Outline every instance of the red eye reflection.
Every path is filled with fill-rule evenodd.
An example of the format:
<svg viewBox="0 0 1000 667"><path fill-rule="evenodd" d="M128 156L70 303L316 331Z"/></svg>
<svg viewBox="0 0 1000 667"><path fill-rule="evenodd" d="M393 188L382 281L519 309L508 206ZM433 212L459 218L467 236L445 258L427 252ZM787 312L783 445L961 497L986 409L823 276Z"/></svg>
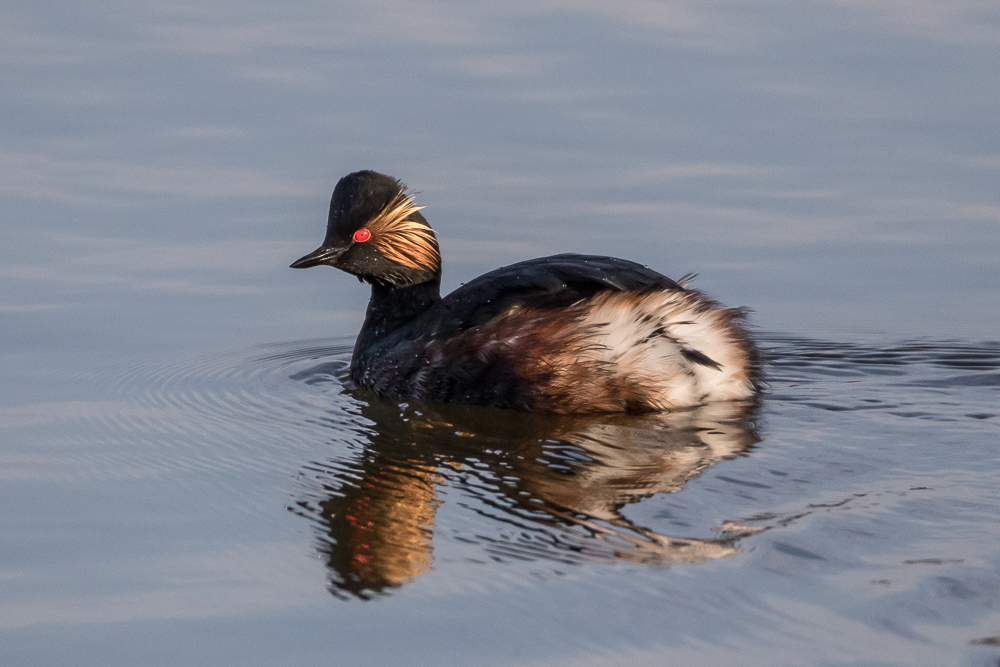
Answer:
<svg viewBox="0 0 1000 667"><path fill-rule="evenodd" d="M367 229L362 228L357 230L353 235L353 239L355 242L362 243L367 241L372 237L371 232Z"/></svg>

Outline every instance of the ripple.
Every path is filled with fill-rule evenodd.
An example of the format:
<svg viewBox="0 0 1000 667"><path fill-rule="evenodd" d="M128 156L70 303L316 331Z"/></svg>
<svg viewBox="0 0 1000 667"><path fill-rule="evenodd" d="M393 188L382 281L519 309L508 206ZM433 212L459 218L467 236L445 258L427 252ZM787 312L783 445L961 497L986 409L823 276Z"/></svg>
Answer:
<svg viewBox="0 0 1000 667"><path fill-rule="evenodd" d="M153 361L100 377L90 377L100 401L39 407L36 414L21 418L74 420L76 441L97 437L137 438L148 443L159 442L171 450L145 461L166 470L182 465L225 468L262 467L289 460L288 448L308 451L316 441L340 440L361 445L377 434L375 423L386 415L369 413L370 395L351 389L347 374L353 341L322 339L262 345L252 349ZM906 342L880 347L839 343L771 334L761 339L773 392L765 400L836 412L872 411L901 418L956 418L989 425L996 405L970 405L966 399L950 407L938 399L898 401L900 392L886 393L885 387L915 387L946 390L989 391L1000 385L1000 343ZM498 422L477 418L465 433L474 434L477 448L497 432ZM656 441L662 434L655 428L636 427L627 432L628 437ZM832 392L827 388L862 379L853 392ZM546 466L574 468L574 461L556 461L550 449ZM173 457L177 449L198 450L198 459ZM494 436L496 448L510 448L510 442ZM602 435L584 431L576 437L602 439ZM604 425L622 435L622 425ZM574 448L561 455L584 456Z"/></svg>
<svg viewBox="0 0 1000 667"><path fill-rule="evenodd" d="M758 525L765 517L692 527L690 534L668 534L666 528L687 523L626 518L623 509L657 495L676 493L718 462L749 454L759 441L759 403L722 403L662 415L572 417L521 415L487 408L383 401L351 386L348 376L352 342L344 340L314 340L265 345L246 350L150 362L89 380L99 401L51 408L48 418L73 421L72 442L88 445L61 459L76 475L173 476L247 494L248 480L296 479L291 483L289 509L309 521L328 570L329 589L340 597L369 599L391 592L432 570L440 549L473 563L549 563L548 567L620 561L659 566L738 556L742 543L781 521ZM971 428L992 428L1000 343L908 342L879 347L769 335L761 341L773 390L762 399L769 413L864 413L878 419L962 420ZM772 485L729 473L712 478L733 488L723 493L772 492ZM245 511L266 512L266 497L258 494ZM808 558L788 544L774 543L783 554ZM973 392L959 400L943 400L941 392ZM439 510L445 502L458 509L441 518ZM39 468L52 463L42 457L34 464ZM215 502L232 502L221 492Z"/></svg>
<svg viewBox="0 0 1000 667"><path fill-rule="evenodd" d="M984 421L979 415L995 415L996 391L1000 384L1000 342L912 341L881 347L771 335L762 338L762 349L772 390L768 400L784 404L797 404L826 411L851 413L866 410L901 418L940 421Z"/></svg>
<svg viewBox="0 0 1000 667"><path fill-rule="evenodd" d="M346 374L352 347L346 340L295 342L214 354L154 360L121 370L66 380L85 383L91 399L20 406L0 413L0 423L29 429L32 453L21 456L17 467L6 469L8 476L69 480L132 479L166 476L183 471L179 480L220 482L238 486L241 474L294 470L303 456L298 452L330 439L329 424L339 424L350 430L356 428L357 402L344 394ZM319 365L327 381L308 385L296 380ZM40 457L34 452L58 447L58 455Z"/></svg>
<svg viewBox="0 0 1000 667"><path fill-rule="evenodd" d="M829 374L910 376L918 369L960 369L974 371L1000 371L1000 342L973 343L950 341L912 341L881 347L769 334L761 337L761 348L772 377L788 379L804 376L824 376ZM992 378L995 374L972 372L967 377L983 375Z"/></svg>

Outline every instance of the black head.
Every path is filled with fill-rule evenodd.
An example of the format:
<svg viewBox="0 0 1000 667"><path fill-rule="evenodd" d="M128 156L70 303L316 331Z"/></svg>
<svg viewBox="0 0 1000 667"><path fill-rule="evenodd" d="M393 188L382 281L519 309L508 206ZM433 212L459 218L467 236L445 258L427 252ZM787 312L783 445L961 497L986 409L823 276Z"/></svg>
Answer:
<svg viewBox="0 0 1000 667"><path fill-rule="evenodd" d="M326 237L321 247L293 263L290 268L308 268L322 264L334 266L370 283L386 286L403 287L429 281L440 275L440 255L435 235L406 191L406 186L397 179L368 170L348 174L338 182L333 193Z"/></svg>

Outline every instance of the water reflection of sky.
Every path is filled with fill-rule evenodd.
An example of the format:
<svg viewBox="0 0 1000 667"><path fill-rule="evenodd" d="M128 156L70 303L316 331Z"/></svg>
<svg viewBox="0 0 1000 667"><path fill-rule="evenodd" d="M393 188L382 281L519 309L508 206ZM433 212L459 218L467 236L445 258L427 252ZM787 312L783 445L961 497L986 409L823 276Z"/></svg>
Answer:
<svg viewBox="0 0 1000 667"><path fill-rule="evenodd" d="M136 311L156 322L148 331L159 346L242 336L254 341L352 332L366 297L323 272L304 277L282 268L320 236L328 194L335 178L358 167L374 167L401 176L418 192L446 252L446 287L498 264L566 249L632 257L674 275L698 271L701 286L730 303L752 305L765 328L890 330L897 333L990 335L998 308L997 102L998 15L991 3L911 1L886 3L596 2L465 3L407 2L312 3L278 8L268 3L30 4L4 9L1 189L5 202L3 257L4 311L16 315L23 337L33 339L50 326L70 327L80 345L100 347L98 318L124 327ZM191 331L190 316L210 326Z"/></svg>

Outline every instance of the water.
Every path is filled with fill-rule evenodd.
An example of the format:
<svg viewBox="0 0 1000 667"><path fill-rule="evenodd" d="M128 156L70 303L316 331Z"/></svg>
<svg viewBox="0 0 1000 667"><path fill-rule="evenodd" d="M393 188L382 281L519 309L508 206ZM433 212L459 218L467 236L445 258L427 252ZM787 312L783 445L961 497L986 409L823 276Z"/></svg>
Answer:
<svg viewBox="0 0 1000 667"><path fill-rule="evenodd" d="M561 664L996 665L1000 662L1000 562L997 558L1000 456L1000 207L996 202L999 14L994 6L975 2L665 3L408 3L359 1L341 3L36 3L3 7L0 289L0 663L14 665ZM353 279L331 271L290 272L287 264L319 244L334 179L358 168L376 168L407 180L441 239L446 290L501 264L555 252L605 253L637 260L675 277L697 271L696 285L728 304L754 307L771 386L759 401L646 417L548 418L453 406L384 403L350 386L344 374L367 294Z"/></svg>
<svg viewBox="0 0 1000 667"><path fill-rule="evenodd" d="M350 347L333 341L274 344L236 352L153 362L121 372L77 379L90 398L5 412L5 424L16 436L5 455L8 553L2 618L15 663L72 652L73 665L129 660L165 664L202 660L262 664L327 655L349 664L390 661L404 652L415 663L467 659L477 664L523 663L659 664L678 655L717 665L745 655L780 664L863 662L867 664L986 664L995 659L1000 607L1000 563L997 558L997 394L1000 389L1000 345L918 342L879 347L770 336L763 341L771 372L771 392L758 404L720 404L658 417L517 417L485 408L385 403L349 386L344 377Z"/></svg>

